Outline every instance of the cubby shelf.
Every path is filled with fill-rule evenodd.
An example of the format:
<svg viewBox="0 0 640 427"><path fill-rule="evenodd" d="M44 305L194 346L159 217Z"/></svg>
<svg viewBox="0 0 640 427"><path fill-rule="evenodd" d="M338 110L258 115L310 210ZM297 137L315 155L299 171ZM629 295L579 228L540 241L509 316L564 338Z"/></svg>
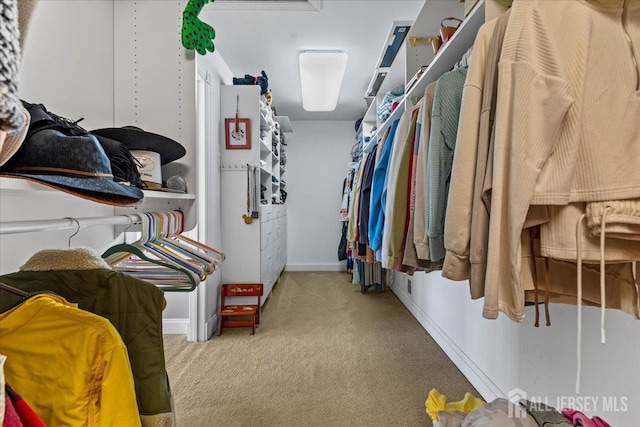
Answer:
<svg viewBox="0 0 640 427"><path fill-rule="evenodd" d="M260 129L263 130L270 130L270 127L266 117L265 118L264 114L261 113L259 114L260 118Z"/></svg>

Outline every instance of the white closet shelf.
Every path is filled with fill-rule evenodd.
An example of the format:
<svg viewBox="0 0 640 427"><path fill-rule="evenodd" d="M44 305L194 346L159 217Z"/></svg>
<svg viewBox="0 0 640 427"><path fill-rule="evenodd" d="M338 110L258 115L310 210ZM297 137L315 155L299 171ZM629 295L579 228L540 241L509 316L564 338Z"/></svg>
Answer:
<svg viewBox="0 0 640 427"><path fill-rule="evenodd" d="M260 169L262 174L266 175L271 176L271 172L266 169L265 167L264 168L262 165Z"/></svg>
<svg viewBox="0 0 640 427"><path fill-rule="evenodd" d="M145 200L146 199L164 199L187 200L196 200L196 194L167 192L159 191L147 190L143 190Z"/></svg>
<svg viewBox="0 0 640 427"><path fill-rule="evenodd" d="M479 28L485 21L485 13L484 0L479 0L473 9L463 22L450 40L442 46L423 74L407 94L409 98L418 97L422 97L427 86L453 67L473 44Z"/></svg>
<svg viewBox="0 0 640 427"><path fill-rule="evenodd" d="M363 149L364 153L368 153L371 152L378 142L378 132L376 132L370 136L370 139L368 143L364 143L367 145L364 145Z"/></svg>
<svg viewBox="0 0 640 427"><path fill-rule="evenodd" d="M0 192L4 194L19 194L45 196L68 197L77 197L73 195L35 182L16 178L2 177L0 180ZM189 194L159 191L143 190L144 195L144 199L165 199L188 200L195 200L195 194Z"/></svg>
<svg viewBox="0 0 640 427"><path fill-rule="evenodd" d="M280 124L280 128L282 132L292 133L293 131L292 125L290 120L288 116L276 116L275 118L278 123Z"/></svg>
<svg viewBox="0 0 640 427"><path fill-rule="evenodd" d="M265 116L260 111L260 129L263 130L269 130L270 128L267 120Z"/></svg>
<svg viewBox="0 0 640 427"><path fill-rule="evenodd" d="M373 101L369 106L364 116L363 122L371 122L375 123L376 122L377 112L377 102Z"/></svg>
<svg viewBox="0 0 640 427"><path fill-rule="evenodd" d="M377 94L378 97L383 97L386 93L399 86L404 85L405 81L405 73L406 51L404 45L405 41L388 70L387 74L379 88Z"/></svg>
<svg viewBox="0 0 640 427"><path fill-rule="evenodd" d="M260 148L261 156L263 156L267 154L272 154L271 148L269 146L263 139L260 139L261 145L260 143Z"/></svg>
<svg viewBox="0 0 640 427"><path fill-rule="evenodd" d="M401 117L405 110L405 104L406 96L400 102L396 108L387 119L384 123L381 124L377 132L378 135L381 135L393 122Z"/></svg>
<svg viewBox="0 0 640 427"><path fill-rule="evenodd" d="M30 195L45 196L68 197L74 197L73 195L60 191L58 191L50 187L34 182L16 178L2 177L0 180L0 194L19 194Z"/></svg>

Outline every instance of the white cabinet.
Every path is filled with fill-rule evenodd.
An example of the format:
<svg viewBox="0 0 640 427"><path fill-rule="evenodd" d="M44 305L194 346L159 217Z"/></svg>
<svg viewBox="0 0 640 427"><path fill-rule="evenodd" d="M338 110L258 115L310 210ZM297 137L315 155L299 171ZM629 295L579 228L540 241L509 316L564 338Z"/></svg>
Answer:
<svg viewBox="0 0 640 427"><path fill-rule="evenodd" d="M226 149L224 128L221 137L221 168L223 241L226 258L222 271L222 283L263 283L265 301L286 264L286 205L279 204L283 169L280 162L282 149L279 125L269 110L261 109L259 86L221 86L221 123L226 118L235 118L237 104L239 118L248 118L250 122L251 149ZM262 187L264 196L258 209L259 215L248 225L243 218L247 210L247 166L259 168L259 180Z"/></svg>
<svg viewBox="0 0 640 427"><path fill-rule="evenodd" d="M286 223L287 213L284 205L262 206L263 214L261 220L261 275L265 288L265 295L269 294L272 288L286 264Z"/></svg>

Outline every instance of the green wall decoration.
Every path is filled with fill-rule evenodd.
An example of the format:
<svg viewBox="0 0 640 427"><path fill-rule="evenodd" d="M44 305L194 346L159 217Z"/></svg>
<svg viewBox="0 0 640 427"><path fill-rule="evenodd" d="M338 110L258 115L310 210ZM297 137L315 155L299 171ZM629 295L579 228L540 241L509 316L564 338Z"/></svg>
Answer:
<svg viewBox="0 0 640 427"><path fill-rule="evenodd" d="M189 0L189 1L183 12L182 33L182 44L186 49L195 50L201 55L205 55L207 51L214 52L215 48L213 41L216 35L215 30L209 25L199 19L199 15L206 4L215 0Z"/></svg>

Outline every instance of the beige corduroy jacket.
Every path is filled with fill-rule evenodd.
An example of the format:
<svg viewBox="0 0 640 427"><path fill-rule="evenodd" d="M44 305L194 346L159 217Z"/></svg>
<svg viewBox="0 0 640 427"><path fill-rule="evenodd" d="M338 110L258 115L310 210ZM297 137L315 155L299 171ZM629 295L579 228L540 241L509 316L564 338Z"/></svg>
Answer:
<svg viewBox="0 0 640 427"><path fill-rule="evenodd" d="M493 179L492 186L487 284L496 287L490 296L485 294L484 317L495 318L501 310L515 320L522 320L524 316L519 256L521 233L530 205L566 205L571 202L590 202L640 198L640 125L640 75L638 53L640 42L640 1L589 0L571 1L516 0L513 5L500 60ZM576 229L564 228L563 232L570 233Z"/></svg>

